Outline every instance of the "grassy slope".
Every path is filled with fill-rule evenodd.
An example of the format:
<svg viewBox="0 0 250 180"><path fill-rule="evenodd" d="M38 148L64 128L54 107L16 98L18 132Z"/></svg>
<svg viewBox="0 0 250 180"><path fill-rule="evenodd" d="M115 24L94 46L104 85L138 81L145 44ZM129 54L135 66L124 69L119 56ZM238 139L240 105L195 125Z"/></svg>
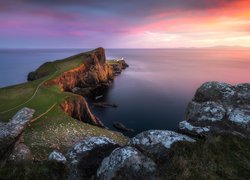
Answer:
<svg viewBox="0 0 250 180"><path fill-rule="evenodd" d="M57 104L49 113L33 122L30 127L26 129L24 134L25 142L31 149L37 159L45 159L50 151L54 149L59 149L64 152L70 146L75 142L87 136L103 135L104 136L110 137L122 144L126 141L125 137L118 133L106 130L77 121L66 115L61 109L59 105L64 99L70 96L78 96L68 92L62 92L55 86L49 87L49 88L42 85L39 89L35 97L31 101L8 112L4 113L0 113L0 121L4 122L8 122L11 117L20 109L23 107L28 107L36 110L34 117L35 118L45 112L56 103ZM29 99L34 93L38 85L45 80L54 78L55 77L66 71L76 67L83 63L86 59L88 53L82 53L65 59L43 64L42 66L38 68L38 71L47 74L47 76L37 80L18 85L8 87L0 89L0 112L8 110L21 104Z"/></svg>
<svg viewBox="0 0 250 180"><path fill-rule="evenodd" d="M215 135L205 139L197 141L196 143L176 143L171 150L170 154L168 161L163 163L160 170L161 178L159 179L219 179L249 179L250 175L250 140L239 137L232 135Z"/></svg>

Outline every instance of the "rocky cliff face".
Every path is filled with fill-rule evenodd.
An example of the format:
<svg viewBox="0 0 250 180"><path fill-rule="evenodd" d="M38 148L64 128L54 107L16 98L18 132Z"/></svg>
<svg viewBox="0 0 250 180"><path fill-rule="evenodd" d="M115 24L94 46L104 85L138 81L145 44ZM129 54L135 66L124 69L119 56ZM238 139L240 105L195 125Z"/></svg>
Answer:
<svg viewBox="0 0 250 180"><path fill-rule="evenodd" d="M95 87L102 84L109 83L109 81L113 79L113 73L110 67L106 62L106 58L104 49L102 48L98 48L88 54L85 62L79 66L63 73L57 77L46 83L46 85L57 85L63 91L72 91L72 89L76 87L83 88Z"/></svg>
<svg viewBox="0 0 250 180"><path fill-rule="evenodd" d="M75 119L97 126L104 127L104 126L100 120L95 116L92 113L89 108L88 104L85 99L84 97L76 96L78 97L73 97L66 99L62 104L61 102L61 107L66 114L67 112L67 114Z"/></svg>

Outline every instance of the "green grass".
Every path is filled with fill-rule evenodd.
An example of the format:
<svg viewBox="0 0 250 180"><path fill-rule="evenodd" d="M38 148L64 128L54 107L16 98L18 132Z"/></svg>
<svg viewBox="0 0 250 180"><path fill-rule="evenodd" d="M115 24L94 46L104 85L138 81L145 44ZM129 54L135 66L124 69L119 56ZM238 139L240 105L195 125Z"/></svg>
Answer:
<svg viewBox="0 0 250 180"><path fill-rule="evenodd" d="M171 150L170 155L170 159L162 164L160 172L162 179L219 179L217 180L226 179L249 179L250 175L250 140L231 135L216 135L206 138L195 143L179 143L175 144Z"/></svg>
<svg viewBox="0 0 250 180"><path fill-rule="evenodd" d="M30 162L22 162L14 164L9 164L3 168L0 169L0 180L14 180L12 179L19 180L45 180L49 179L52 180L56 180L60 179L61 180L68 179L68 169L65 165L54 162L47 161L37 162L32 162L28 161Z"/></svg>
<svg viewBox="0 0 250 180"><path fill-rule="evenodd" d="M21 106L18 106L29 99L33 95L36 90L38 85L44 81L52 79L69 70L85 63L86 59L88 56L88 53L82 53L62 60L46 63L39 67L35 72L45 74L45 76L34 81L21 84L0 89L0 112L5 111L14 107L18 107L6 113L0 113L0 121L7 122L14 116L17 111L24 107L35 109L34 119L35 118L47 111L51 106L57 103L55 107L48 113L35 121L25 131L24 136L26 145L30 148L36 159L46 159L49 153L54 149L58 149L64 152L76 142L89 136L106 136L111 138L122 144L126 142L127 138L118 133L80 122L70 117L64 113L60 107L60 105L66 98L77 95L67 92L63 92L56 86L52 86L48 87L43 85L41 86L32 100Z"/></svg>

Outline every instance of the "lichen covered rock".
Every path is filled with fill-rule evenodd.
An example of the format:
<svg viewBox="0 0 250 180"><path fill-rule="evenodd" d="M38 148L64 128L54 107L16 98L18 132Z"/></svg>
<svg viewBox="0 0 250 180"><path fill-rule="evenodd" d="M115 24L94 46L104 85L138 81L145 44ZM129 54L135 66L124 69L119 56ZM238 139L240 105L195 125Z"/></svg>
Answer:
<svg viewBox="0 0 250 180"><path fill-rule="evenodd" d="M210 101L202 103L197 103L192 101L192 102L189 103L186 114L187 119L191 120L206 121L220 121L224 119L226 114L226 110L223 107L223 106L218 103Z"/></svg>
<svg viewBox="0 0 250 180"><path fill-rule="evenodd" d="M129 146L121 148L118 148L113 151L110 156L106 157L102 162L100 166L97 171L97 179L103 180L120 179L125 179L123 180L130 179L155 179L155 175L156 165L150 158L144 156L141 152L134 148Z"/></svg>
<svg viewBox="0 0 250 180"><path fill-rule="evenodd" d="M104 137L91 137L81 141L73 146L68 152L66 156L69 165L70 171L70 179L85 179L90 177L95 176L97 168L98 168L104 158L110 154L115 148L119 147L119 145L117 144L112 140L108 138Z"/></svg>
<svg viewBox="0 0 250 180"><path fill-rule="evenodd" d="M210 127L202 127L194 126L188 122L186 121L181 121L179 124L179 129L183 132L184 130L184 132L193 134L197 135L201 135L205 134L210 131Z"/></svg>
<svg viewBox="0 0 250 180"><path fill-rule="evenodd" d="M227 133L240 134L246 136L250 136L250 87L250 83L239 84L235 86L230 85L225 83L215 82L207 82L202 85L197 91L193 99L189 104L186 111L186 118L188 123L192 126L197 126L202 128L210 126L210 130L209 133ZM190 128L185 128L181 125L178 129L182 132L188 134L188 130L191 134L194 129Z"/></svg>
<svg viewBox="0 0 250 180"><path fill-rule="evenodd" d="M24 109L19 110L9 122L0 126L0 165L3 165L6 159L8 159L8 158L14 147L16 143L17 141L18 143L19 138L23 132L25 128L30 122L32 118L35 111L31 109L27 108L22 108Z"/></svg>
<svg viewBox="0 0 250 180"><path fill-rule="evenodd" d="M157 158L164 152L168 151L171 146L176 142L181 141L195 142L195 140L185 135L180 134L172 131L162 130L147 130L149 131L145 131L137 135L131 139L130 144L131 145L139 149L146 154L152 156L157 156Z"/></svg>
<svg viewBox="0 0 250 180"><path fill-rule="evenodd" d="M236 94L235 87L229 84L214 81L212 82L207 82L201 85L201 87L197 89L193 100L197 102L203 102L212 101L226 103L230 102L235 98Z"/></svg>

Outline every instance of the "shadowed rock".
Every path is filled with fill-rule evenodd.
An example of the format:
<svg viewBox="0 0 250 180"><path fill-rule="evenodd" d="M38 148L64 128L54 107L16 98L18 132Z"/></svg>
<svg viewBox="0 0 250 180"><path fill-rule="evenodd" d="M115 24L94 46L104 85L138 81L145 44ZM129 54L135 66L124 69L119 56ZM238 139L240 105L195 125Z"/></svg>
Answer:
<svg viewBox="0 0 250 180"><path fill-rule="evenodd" d="M34 159L33 158L33 156L31 150L23 143L17 143L15 146L13 151L9 157L8 161L17 163L18 162L30 160Z"/></svg>
<svg viewBox="0 0 250 180"><path fill-rule="evenodd" d="M97 173L97 179L104 180L116 179L117 180L138 179L156 179L155 176L156 164L149 158L144 156L141 152L134 148L129 146L121 148L118 148L113 151L110 156L106 157L102 162L100 167L98 168Z"/></svg>
<svg viewBox="0 0 250 180"><path fill-rule="evenodd" d="M113 141L105 137L90 137L74 145L68 152L66 156L69 164L70 172L70 179L84 179L92 177L94 177L96 173L97 168L99 167L103 159L111 153L115 148L119 147L120 146Z"/></svg>
<svg viewBox="0 0 250 180"><path fill-rule="evenodd" d="M31 109L27 108L24 108L19 111L16 114L9 122L5 124L0 127L0 158L1 160L0 165L3 165L8 157L12 151L14 147L20 136L24 130L31 120L35 111Z"/></svg>

